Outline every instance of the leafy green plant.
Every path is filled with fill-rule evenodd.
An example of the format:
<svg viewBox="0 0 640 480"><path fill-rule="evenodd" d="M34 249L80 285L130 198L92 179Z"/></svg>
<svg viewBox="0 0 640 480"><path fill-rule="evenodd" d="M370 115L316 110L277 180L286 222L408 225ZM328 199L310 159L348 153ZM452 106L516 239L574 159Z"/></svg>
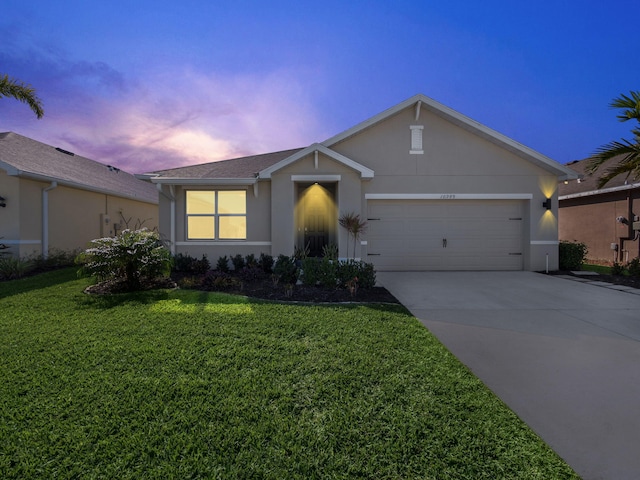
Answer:
<svg viewBox="0 0 640 480"><path fill-rule="evenodd" d="M216 270L220 271L221 272L228 273L230 269L229 266L229 258L225 255L220 257L219 258L216 264Z"/></svg>
<svg viewBox="0 0 640 480"><path fill-rule="evenodd" d="M338 260L333 260L327 257L323 257L320 263L318 275L319 275L319 281L322 286L326 288L335 289L338 285L337 273L338 273Z"/></svg>
<svg viewBox="0 0 640 480"><path fill-rule="evenodd" d="M78 273L96 277L100 281L115 281L124 282L126 290L131 291L140 290L142 279L153 279L166 276L170 273L171 263L171 255L160 239L159 234L145 229L139 230L125 230L115 237L108 237L92 240L88 249L78 255L76 262L82 265Z"/></svg>
<svg viewBox="0 0 640 480"><path fill-rule="evenodd" d="M271 274L273 270L273 266L274 262L272 256L261 252L258 262L260 266L266 274Z"/></svg>
<svg viewBox="0 0 640 480"><path fill-rule="evenodd" d="M614 262L612 266L610 271L612 275L622 275L624 272L624 266L618 262Z"/></svg>
<svg viewBox="0 0 640 480"><path fill-rule="evenodd" d="M303 260L309 257L310 252L310 248L309 243L302 248L296 246L294 247L294 251L293 258L296 260Z"/></svg>
<svg viewBox="0 0 640 480"><path fill-rule="evenodd" d="M339 254L338 247L336 244L332 243L330 244L324 245L322 249L322 254L323 258L327 258L331 260L337 260Z"/></svg>
<svg viewBox="0 0 640 480"><path fill-rule="evenodd" d="M302 260L301 267L301 280L304 285L315 286L319 281L320 277L319 273L320 269L320 265L322 260L317 258L309 257Z"/></svg>
<svg viewBox="0 0 640 480"><path fill-rule="evenodd" d="M240 280L229 273L218 270L214 270L209 272L204 278L201 285L201 288L206 291L225 291L240 288L242 284Z"/></svg>
<svg viewBox="0 0 640 480"><path fill-rule="evenodd" d="M294 258L281 254L277 259L273 271L278 277L280 282L284 284L290 284L295 285L298 279L299 270L297 266Z"/></svg>
<svg viewBox="0 0 640 480"><path fill-rule="evenodd" d="M248 254L245 258L245 265L249 267L254 267L258 265L257 259L256 258L254 254Z"/></svg>
<svg viewBox="0 0 640 480"><path fill-rule="evenodd" d="M232 257L231 256L231 261L234 267L234 270L238 272L245 266L245 261L244 257L240 254L238 254Z"/></svg>
<svg viewBox="0 0 640 480"><path fill-rule="evenodd" d="M627 269L630 275L635 277L640 276L640 258L638 257L637 257L633 259L627 264Z"/></svg>
<svg viewBox="0 0 640 480"><path fill-rule="evenodd" d="M33 269L33 263L28 260L10 256L0 257L0 280L9 280L21 278Z"/></svg>
<svg viewBox="0 0 640 480"><path fill-rule="evenodd" d="M357 240L360 238L361 234L365 232L367 228L367 222L361 219L359 215L351 212L349 213L343 213L338 220L339 225L347 230L349 237L353 237L353 258L355 258ZM348 241L347 244L347 253L349 249Z"/></svg>
<svg viewBox="0 0 640 480"><path fill-rule="evenodd" d="M578 242L561 241L559 245L559 266L560 270L580 270L582 265L585 261L588 250L586 245L584 243Z"/></svg>
<svg viewBox="0 0 640 480"><path fill-rule="evenodd" d="M376 277L375 269L373 264L350 259L339 263L337 271L337 278L338 286L348 288L347 284L355 278L358 278L358 288L368 289L375 287Z"/></svg>
<svg viewBox="0 0 640 480"><path fill-rule="evenodd" d="M205 274L210 268L210 263L205 253L200 260L187 254L179 253L173 257L173 271L198 274Z"/></svg>

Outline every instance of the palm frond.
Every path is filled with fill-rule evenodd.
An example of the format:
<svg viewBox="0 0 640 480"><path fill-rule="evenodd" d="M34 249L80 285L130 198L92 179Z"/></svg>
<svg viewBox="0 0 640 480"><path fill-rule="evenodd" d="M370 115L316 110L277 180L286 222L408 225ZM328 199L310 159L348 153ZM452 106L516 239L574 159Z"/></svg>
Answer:
<svg viewBox="0 0 640 480"><path fill-rule="evenodd" d="M32 111L36 114L37 118L42 118L44 112L41 100L37 96L34 89L29 85L21 83L5 74L4 76L0 76L0 98L5 97L12 97L20 101L28 104Z"/></svg>
<svg viewBox="0 0 640 480"><path fill-rule="evenodd" d="M610 108L620 109L624 110L616 117L622 122L632 119L640 120L640 92L631 91L629 96L622 94L617 98L614 99L610 104Z"/></svg>

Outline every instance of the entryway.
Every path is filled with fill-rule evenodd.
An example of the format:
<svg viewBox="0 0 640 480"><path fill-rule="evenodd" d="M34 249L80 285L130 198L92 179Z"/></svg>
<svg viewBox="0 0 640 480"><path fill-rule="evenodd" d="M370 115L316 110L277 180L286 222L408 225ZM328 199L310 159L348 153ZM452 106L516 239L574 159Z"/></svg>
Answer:
<svg viewBox="0 0 640 480"><path fill-rule="evenodd" d="M336 183L308 183L306 184L298 184L297 219L297 235L296 244L298 249L307 249L309 256L318 257L322 256L323 248L329 244L336 243L337 215L337 209L335 199Z"/></svg>

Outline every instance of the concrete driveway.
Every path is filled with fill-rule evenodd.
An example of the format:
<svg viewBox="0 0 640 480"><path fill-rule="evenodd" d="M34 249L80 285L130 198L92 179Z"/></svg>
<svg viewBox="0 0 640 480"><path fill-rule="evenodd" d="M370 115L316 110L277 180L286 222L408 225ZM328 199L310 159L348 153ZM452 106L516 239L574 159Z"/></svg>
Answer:
<svg viewBox="0 0 640 480"><path fill-rule="evenodd" d="M378 281L392 293L455 355L467 366L586 480L605 479L640 479L640 295L532 272L377 272Z"/></svg>

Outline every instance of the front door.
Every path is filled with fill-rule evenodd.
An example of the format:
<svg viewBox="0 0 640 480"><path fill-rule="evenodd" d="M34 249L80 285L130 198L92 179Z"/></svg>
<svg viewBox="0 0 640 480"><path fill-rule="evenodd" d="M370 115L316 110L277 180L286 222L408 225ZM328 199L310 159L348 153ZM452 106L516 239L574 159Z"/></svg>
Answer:
<svg viewBox="0 0 640 480"><path fill-rule="evenodd" d="M299 191L299 200L301 209L300 228L302 234L299 238L303 244L298 248L307 249L309 256L316 257L322 256L323 248L330 243L333 230L335 230L335 210L334 193L335 189L333 185L326 185L314 184L312 185L301 185Z"/></svg>

